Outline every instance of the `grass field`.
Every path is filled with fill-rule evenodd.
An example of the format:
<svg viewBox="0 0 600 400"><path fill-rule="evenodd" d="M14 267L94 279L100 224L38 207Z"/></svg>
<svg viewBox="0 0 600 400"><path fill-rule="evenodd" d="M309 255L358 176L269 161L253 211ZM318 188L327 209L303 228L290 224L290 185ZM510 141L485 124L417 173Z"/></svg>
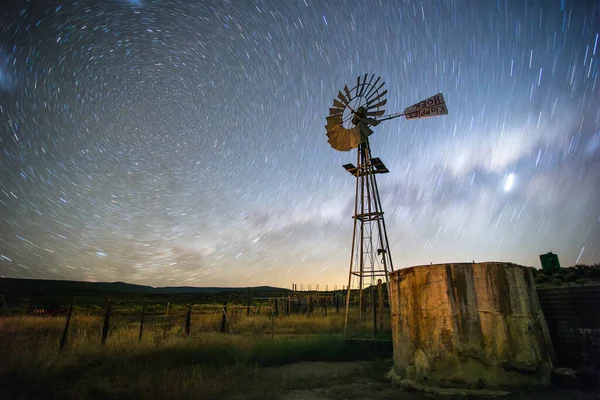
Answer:
<svg viewBox="0 0 600 400"><path fill-rule="evenodd" d="M304 361L346 362L360 360L376 360L371 347L347 341L340 334L343 330L343 313L280 316L274 317L269 313L247 315L247 309L229 308L226 333L220 333L223 313L217 306L193 307L189 337L185 336L183 307L173 309L170 315L145 315L143 337L139 341L140 315L115 311L111 316L109 333L105 345L100 344L103 316L94 314L87 315L79 309L71 319L65 348L61 354L58 349L67 317L8 316L0 318L0 385L8 396L3 398L35 399L107 398L111 399L158 398L181 399L190 398L230 398L243 393L245 398L276 398L281 391L332 385L331 377L281 375L268 372L270 367ZM384 372L381 361L373 361L363 373ZM355 327L355 332L368 335L373 329L367 323ZM336 375L335 381L347 379Z"/></svg>

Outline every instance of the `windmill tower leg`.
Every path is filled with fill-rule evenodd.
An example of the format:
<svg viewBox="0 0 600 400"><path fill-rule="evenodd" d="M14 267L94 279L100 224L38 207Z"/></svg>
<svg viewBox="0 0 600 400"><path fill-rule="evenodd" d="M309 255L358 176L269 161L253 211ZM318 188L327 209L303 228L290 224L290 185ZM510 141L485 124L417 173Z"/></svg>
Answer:
<svg viewBox="0 0 600 400"><path fill-rule="evenodd" d="M366 287L376 284L378 278L384 278L389 290L389 279L388 275L393 269L387 234L376 178L376 174L389 172L380 160L372 158L368 140L359 145L357 156L357 167L349 170L356 178L355 203L351 256L347 290L344 335L347 335L349 321L350 307L353 286L358 291L358 323L362 324L365 301Z"/></svg>

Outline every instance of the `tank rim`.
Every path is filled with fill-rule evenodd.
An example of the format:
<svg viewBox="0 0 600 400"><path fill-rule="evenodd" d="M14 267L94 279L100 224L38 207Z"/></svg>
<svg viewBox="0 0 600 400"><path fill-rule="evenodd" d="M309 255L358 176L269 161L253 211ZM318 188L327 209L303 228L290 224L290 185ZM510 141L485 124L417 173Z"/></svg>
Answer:
<svg viewBox="0 0 600 400"><path fill-rule="evenodd" d="M425 269L430 269L444 267L448 266L457 267L465 267L477 265L482 265L497 266L499 265L510 268L528 268L528 267L510 262L494 261L485 261L483 262L459 262L441 263L433 264L417 265L409 267L399 269L391 273L391 275L404 274L409 273L413 271Z"/></svg>

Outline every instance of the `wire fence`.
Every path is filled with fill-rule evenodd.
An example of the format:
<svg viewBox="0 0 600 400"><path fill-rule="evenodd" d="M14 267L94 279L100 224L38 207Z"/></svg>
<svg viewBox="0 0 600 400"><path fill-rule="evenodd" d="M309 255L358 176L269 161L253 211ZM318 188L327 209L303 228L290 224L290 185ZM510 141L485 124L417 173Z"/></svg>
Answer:
<svg viewBox="0 0 600 400"><path fill-rule="evenodd" d="M345 309L345 295L341 292L316 294L293 293L285 297L267 297L251 298L242 304L225 302L221 304L185 304L165 302L159 303L148 301L137 302L114 298L106 298L103 306L97 301L92 305L84 298L74 298L68 303L40 304L31 303L3 304L0 320L0 345L8 345L19 337L31 336L36 331L44 336L43 340L54 342L61 352L70 347L71 343L85 341L103 346L110 341L149 342L160 343L173 338L188 338L207 333L219 333L229 335L257 334L274 336L281 335L332 333L341 333L343 329ZM391 320L383 316L390 311L378 308L380 302L370 301L366 296L363 300L363 319L355 331L364 335L374 331L391 331ZM351 298L350 309L356 311L359 307L359 300L357 295Z"/></svg>

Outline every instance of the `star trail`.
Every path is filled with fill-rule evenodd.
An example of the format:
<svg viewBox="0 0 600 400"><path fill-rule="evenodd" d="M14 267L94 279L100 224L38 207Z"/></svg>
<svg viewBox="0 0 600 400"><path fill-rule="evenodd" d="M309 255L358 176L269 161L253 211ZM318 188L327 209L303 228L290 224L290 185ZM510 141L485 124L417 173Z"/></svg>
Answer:
<svg viewBox="0 0 600 400"><path fill-rule="evenodd" d="M597 263L600 259L600 67L600 2L579 0L267 1L11 1L0 4L0 276L13 277L131 282L156 286L231 286L268 285L288 287L293 283L343 285L348 276L355 181L341 166L355 160L355 152L337 152L328 145L324 125L333 98L344 85L367 73L383 77L388 90L386 112L395 112L442 91L450 115L422 120L392 120L381 123L370 138L373 155L382 159L391 172L378 178L395 267L441 262L504 261L539 267L538 255L553 250L565 265Z"/></svg>

